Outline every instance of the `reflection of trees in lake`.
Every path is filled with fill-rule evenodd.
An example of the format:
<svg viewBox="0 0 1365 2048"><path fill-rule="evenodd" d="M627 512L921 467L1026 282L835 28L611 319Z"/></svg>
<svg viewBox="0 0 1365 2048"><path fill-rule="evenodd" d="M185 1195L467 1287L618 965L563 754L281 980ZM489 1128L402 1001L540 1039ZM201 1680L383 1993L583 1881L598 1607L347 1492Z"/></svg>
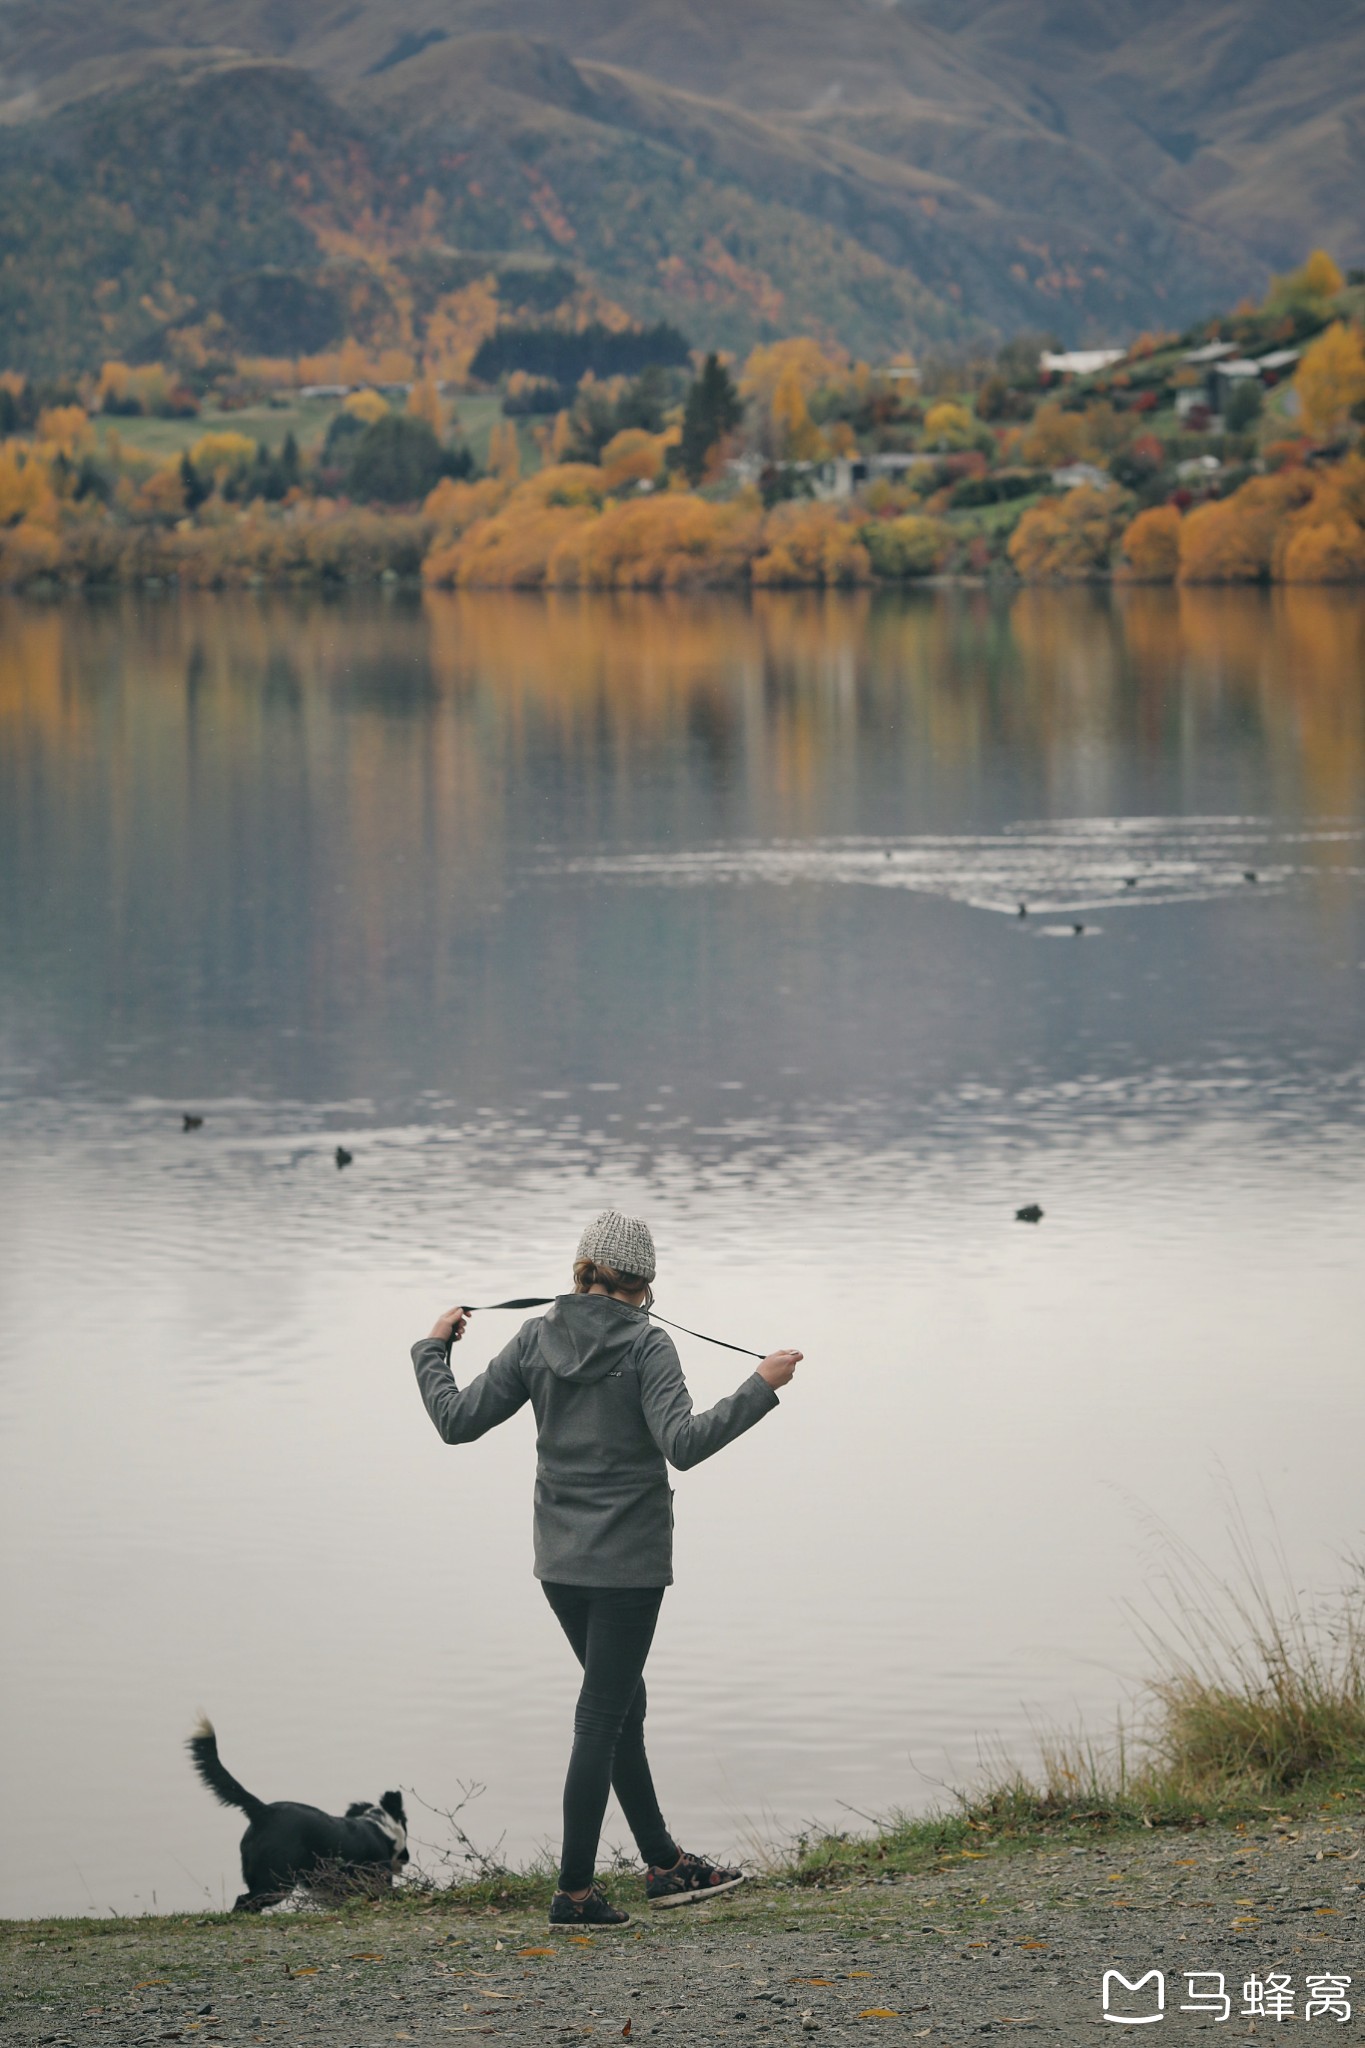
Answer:
<svg viewBox="0 0 1365 2048"><path fill-rule="evenodd" d="M41 608L9 603L0 613L0 723L12 830L21 831L27 806L52 802L104 817L111 876L135 873L134 845L152 831L169 847L191 829L221 850L225 876L289 858L312 874L318 898L342 890L364 954L383 957L383 917L367 908L370 878L401 862L414 871L413 915L469 916L491 877L510 842L867 830L866 800L874 789L899 807L901 829L967 822L984 767L1007 760L1023 804L1072 809L1088 789L1100 804L1119 769L1178 758L1195 772L1231 745L1248 749L1247 799L1318 813L1353 813L1365 798L1365 605L1349 591L1137 588L1121 591L1028 589L1006 599L960 591L895 598L819 592L732 597L428 595L419 604L198 597ZM506 816L508 784L534 788L537 815Z"/></svg>

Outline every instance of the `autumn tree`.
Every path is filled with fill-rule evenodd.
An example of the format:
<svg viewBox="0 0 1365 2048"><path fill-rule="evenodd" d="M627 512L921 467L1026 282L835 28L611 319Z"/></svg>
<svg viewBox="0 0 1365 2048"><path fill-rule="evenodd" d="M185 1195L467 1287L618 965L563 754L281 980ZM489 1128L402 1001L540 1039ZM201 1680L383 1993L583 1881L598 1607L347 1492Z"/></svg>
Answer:
<svg viewBox="0 0 1365 2048"><path fill-rule="evenodd" d="M410 415L426 423L439 440L445 427L445 409L435 382L431 377L424 377L413 384L407 399L407 410Z"/></svg>
<svg viewBox="0 0 1365 2048"><path fill-rule="evenodd" d="M1193 508L1182 521L1180 537L1180 580L1186 583L1263 581L1270 577L1277 541L1286 520L1313 496L1313 480L1310 471L1300 466L1250 480L1230 496Z"/></svg>
<svg viewBox="0 0 1365 2048"><path fill-rule="evenodd" d="M1341 271L1331 256L1322 250L1315 250L1299 269L1274 279L1264 309L1267 314L1293 314L1302 311L1321 316L1322 309L1344 289L1345 280Z"/></svg>
<svg viewBox="0 0 1365 2048"><path fill-rule="evenodd" d="M970 447L974 438L975 426L971 412L964 406L952 400L943 400L930 407L925 416L924 425L924 439L932 449L959 450Z"/></svg>
<svg viewBox="0 0 1365 2048"><path fill-rule="evenodd" d="M1137 580L1153 582L1174 582L1179 568L1181 515L1176 505L1159 505L1140 512L1123 534L1122 551L1132 576Z"/></svg>
<svg viewBox="0 0 1365 2048"><path fill-rule="evenodd" d="M794 367L789 367L783 374L772 396L771 417L782 455L789 461L819 461L828 452L826 442L811 417L799 376Z"/></svg>
<svg viewBox="0 0 1365 2048"><path fill-rule="evenodd" d="M1024 513L1009 541L1007 553L1024 580L1059 580L1090 576L1106 569L1122 525L1121 509L1124 501L1120 492L1082 486L1046 500Z"/></svg>
<svg viewBox="0 0 1365 2048"><path fill-rule="evenodd" d="M1021 461L1033 466L1051 468L1061 466L1080 458L1089 446L1086 425L1082 415L1064 410L1057 401L1048 401L1040 406L1021 439L1018 450Z"/></svg>
<svg viewBox="0 0 1365 2048"><path fill-rule="evenodd" d="M715 352L710 352L700 374L689 389L685 405L678 459L687 479L695 485L705 477L715 449L738 427L743 415L743 405L732 377Z"/></svg>
<svg viewBox="0 0 1365 2048"><path fill-rule="evenodd" d="M1325 329L1304 351L1294 378L1294 389L1298 393L1306 426L1320 438L1328 439L1343 428L1354 407L1365 398L1365 355L1360 330L1339 320Z"/></svg>

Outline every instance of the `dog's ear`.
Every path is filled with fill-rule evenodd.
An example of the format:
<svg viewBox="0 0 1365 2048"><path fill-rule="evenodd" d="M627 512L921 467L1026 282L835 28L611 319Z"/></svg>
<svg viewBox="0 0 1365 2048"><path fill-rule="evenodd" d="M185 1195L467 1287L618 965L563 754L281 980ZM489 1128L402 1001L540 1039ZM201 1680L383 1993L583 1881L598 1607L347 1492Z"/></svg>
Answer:
<svg viewBox="0 0 1365 2048"><path fill-rule="evenodd" d="M406 1826L406 1815L401 1793L393 1790L383 1793L380 1803L381 1807L395 1819Z"/></svg>

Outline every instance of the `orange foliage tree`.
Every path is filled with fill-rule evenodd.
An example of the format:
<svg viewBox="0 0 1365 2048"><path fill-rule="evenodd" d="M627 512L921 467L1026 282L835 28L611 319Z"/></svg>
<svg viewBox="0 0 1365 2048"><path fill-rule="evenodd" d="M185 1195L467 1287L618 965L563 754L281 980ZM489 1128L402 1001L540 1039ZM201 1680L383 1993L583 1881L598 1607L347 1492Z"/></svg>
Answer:
<svg viewBox="0 0 1365 2048"><path fill-rule="evenodd" d="M751 565L751 580L758 586L851 585L872 581L871 559L855 528L840 519L831 505L792 503L777 506L768 516L763 533L764 550Z"/></svg>
<svg viewBox="0 0 1365 2048"><path fill-rule="evenodd" d="M1023 514L1008 543L1008 555L1021 576L1029 581L1082 578L1105 570L1122 527L1123 496L1118 490L1081 486L1029 509Z"/></svg>
<svg viewBox="0 0 1365 2048"><path fill-rule="evenodd" d="M1294 467L1269 476L1251 479L1228 498L1196 507L1183 519L1180 535L1180 579L1183 583L1260 581L1270 578L1279 532L1286 518L1313 496L1312 474L1304 467Z"/></svg>
<svg viewBox="0 0 1365 2048"><path fill-rule="evenodd" d="M667 448L667 436L650 434L642 429L627 428L617 433L602 450L600 462L604 490L611 495L644 483L653 486L663 477Z"/></svg>
<svg viewBox="0 0 1365 2048"><path fill-rule="evenodd" d="M675 589L741 581L761 539L762 514L754 504L743 501L719 504L685 493L666 493L612 504L598 518L583 522L561 539L550 562L547 581L558 587Z"/></svg>
<svg viewBox="0 0 1365 2048"><path fill-rule="evenodd" d="M1179 570L1181 518L1178 508L1172 505L1159 505L1140 512L1123 534L1122 549L1133 579L1150 582L1173 582Z"/></svg>
<svg viewBox="0 0 1365 2048"><path fill-rule="evenodd" d="M1077 460L1087 451L1089 445L1085 420L1082 415L1066 411L1055 401L1048 401L1040 406L1019 440L1018 451L1021 460L1029 465L1052 468Z"/></svg>
<svg viewBox="0 0 1365 2048"><path fill-rule="evenodd" d="M1298 583L1351 582L1365 580L1365 458L1357 454L1335 467L1316 472L1311 496L1284 524L1277 535L1273 568L1276 579Z"/></svg>

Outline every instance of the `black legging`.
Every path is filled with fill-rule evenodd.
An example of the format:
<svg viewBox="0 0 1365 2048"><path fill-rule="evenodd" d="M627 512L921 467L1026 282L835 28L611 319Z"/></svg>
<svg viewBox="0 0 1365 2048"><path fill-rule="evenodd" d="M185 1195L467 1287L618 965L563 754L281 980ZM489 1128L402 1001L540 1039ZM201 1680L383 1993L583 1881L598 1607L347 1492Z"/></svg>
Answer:
<svg viewBox="0 0 1365 2048"><path fill-rule="evenodd" d="M660 1812L644 1746L646 1691L642 1675L663 1598L663 1587L610 1588L542 1582L547 1598L585 1671L575 1712L573 1749L565 1783L560 1888L577 1892L592 1884L609 1791L613 1788L645 1863L671 1865L679 1854Z"/></svg>

